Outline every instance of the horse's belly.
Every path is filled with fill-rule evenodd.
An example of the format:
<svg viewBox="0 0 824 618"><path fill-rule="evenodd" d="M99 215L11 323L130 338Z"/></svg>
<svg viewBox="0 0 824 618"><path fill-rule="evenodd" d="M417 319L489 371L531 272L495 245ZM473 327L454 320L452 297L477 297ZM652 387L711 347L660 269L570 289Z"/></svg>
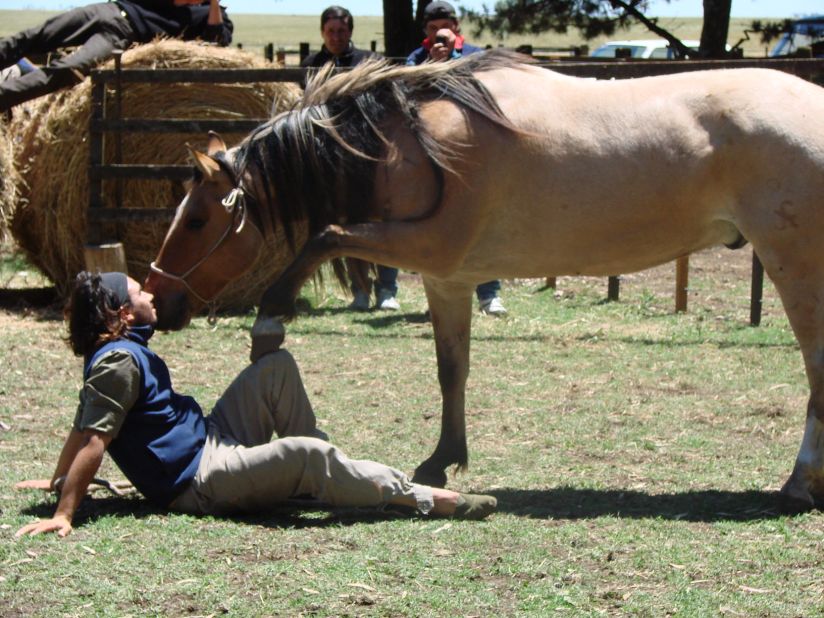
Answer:
<svg viewBox="0 0 824 618"><path fill-rule="evenodd" d="M578 275L605 276L634 272L655 266L704 248L723 243L734 243L738 236L738 230L729 221L717 220L704 225L652 230L644 227L622 228L596 226L579 228L566 235L555 229L540 229L534 224L516 234L506 232L485 234L467 256L461 271L478 279Z"/></svg>

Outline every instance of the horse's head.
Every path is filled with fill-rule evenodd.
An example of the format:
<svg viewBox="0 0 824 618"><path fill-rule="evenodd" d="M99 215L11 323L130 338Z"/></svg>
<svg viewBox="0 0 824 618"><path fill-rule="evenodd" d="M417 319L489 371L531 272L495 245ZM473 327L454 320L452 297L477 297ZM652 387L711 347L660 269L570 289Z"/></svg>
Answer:
<svg viewBox="0 0 824 618"><path fill-rule="evenodd" d="M158 328L176 330L187 325L193 313L209 303L233 280L240 276L253 265L263 245L263 237L259 229L249 220L242 181L236 178L228 158L223 140L217 134L209 133L208 155L190 150L195 164L194 179L188 193L178 207L173 221L143 287L153 294L158 316Z"/></svg>

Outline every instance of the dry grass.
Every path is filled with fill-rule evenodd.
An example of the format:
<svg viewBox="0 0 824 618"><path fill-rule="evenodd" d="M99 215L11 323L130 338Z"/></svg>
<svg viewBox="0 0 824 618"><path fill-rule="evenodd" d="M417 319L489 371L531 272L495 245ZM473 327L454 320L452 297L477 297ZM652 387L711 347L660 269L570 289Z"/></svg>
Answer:
<svg viewBox="0 0 824 618"><path fill-rule="evenodd" d="M87 80L76 88L40 99L16 111L10 130L19 143L17 156L25 184L11 224L14 236L31 261L53 281L61 292L83 264L83 245L87 235L87 210L90 196L87 175L89 152L87 147L91 83ZM123 115L132 118L267 118L273 108L278 111L293 105L300 93L294 84L268 83L264 84L180 84L168 85L136 84L128 87L123 94ZM174 41L166 41L139 47L124 53L123 67L180 68L240 68L266 66L259 57L231 48L218 48ZM185 141L196 147L205 147L205 137L171 134L126 134L123 138L123 163L179 164L188 162ZM159 220L153 223L119 223L116 236L124 243L130 273L139 280L145 276L148 263L157 255L169 221ZM155 209L175 207L186 192L181 182L123 181L124 207ZM259 297L261 279L273 273L257 271L237 283L223 296L223 306L246 307ZM106 204L113 207L114 181L103 184ZM224 135L228 143L240 141L245 134ZM114 148L107 142L106 161L113 162Z"/></svg>

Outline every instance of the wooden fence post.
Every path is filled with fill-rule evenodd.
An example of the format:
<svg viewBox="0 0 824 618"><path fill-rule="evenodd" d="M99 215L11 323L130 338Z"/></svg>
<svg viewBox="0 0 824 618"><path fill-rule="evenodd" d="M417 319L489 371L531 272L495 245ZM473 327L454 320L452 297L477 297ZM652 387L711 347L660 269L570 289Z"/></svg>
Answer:
<svg viewBox="0 0 824 618"><path fill-rule="evenodd" d="M610 276L608 279L608 301L614 302L619 300L620 282L620 276Z"/></svg>
<svg viewBox="0 0 824 618"><path fill-rule="evenodd" d="M763 292L763 274L764 276L763 266L754 250L752 256L751 296L750 313L750 326L759 326L761 319Z"/></svg>
<svg viewBox="0 0 824 618"><path fill-rule="evenodd" d="M676 312L687 312L689 276L689 255L678 257L676 263L675 308Z"/></svg>

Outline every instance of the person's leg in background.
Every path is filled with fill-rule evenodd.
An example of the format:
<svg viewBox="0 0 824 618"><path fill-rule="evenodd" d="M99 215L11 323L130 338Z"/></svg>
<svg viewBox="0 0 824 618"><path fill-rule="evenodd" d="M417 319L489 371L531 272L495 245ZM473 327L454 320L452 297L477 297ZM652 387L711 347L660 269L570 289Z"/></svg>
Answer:
<svg viewBox="0 0 824 618"><path fill-rule="evenodd" d="M378 277L375 283L376 308L383 310L396 311L400 310L400 305L397 299L398 288L397 283L398 269L381 265L377 265L377 269Z"/></svg>
<svg viewBox="0 0 824 618"><path fill-rule="evenodd" d="M487 315L500 316L506 315L507 311L499 298L500 284L500 280L494 280L478 285L476 289L476 293L481 311Z"/></svg>

